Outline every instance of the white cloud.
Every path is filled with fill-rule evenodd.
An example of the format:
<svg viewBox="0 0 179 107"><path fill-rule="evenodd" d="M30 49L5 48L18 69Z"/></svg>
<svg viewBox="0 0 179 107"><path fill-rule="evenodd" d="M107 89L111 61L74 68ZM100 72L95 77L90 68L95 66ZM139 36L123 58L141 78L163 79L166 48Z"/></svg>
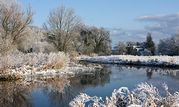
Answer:
<svg viewBox="0 0 179 107"><path fill-rule="evenodd" d="M109 29L111 33L111 37L113 44L113 46L119 42L120 41L125 42L129 41L133 41L137 42L137 41L141 42L144 41L147 34L148 33L144 30L135 30L127 29L123 29L119 28L121 29L111 28L113 29Z"/></svg>
<svg viewBox="0 0 179 107"><path fill-rule="evenodd" d="M152 31L155 31L166 34L172 34L170 35L177 33L179 29L178 30L179 26L179 13L174 13L176 14L165 14L161 15L147 16L142 16L137 19L138 21L143 22L150 22L150 24L145 26L146 30Z"/></svg>
<svg viewBox="0 0 179 107"><path fill-rule="evenodd" d="M136 19L140 22L145 22L144 29L127 29L117 28L109 29L111 32L112 37L111 37L113 41L113 45L117 43L119 42L117 41L125 41L123 42L130 41L137 41L142 42L140 41L145 41L145 40L147 33L147 32L151 32L152 34L153 39L157 44L160 39L162 39L167 38L177 33L179 33L179 13L176 13L172 14L164 14L160 15L146 16L142 16Z"/></svg>
<svg viewBox="0 0 179 107"><path fill-rule="evenodd" d="M137 19L140 21L145 21L158 22L177 22L175 21L179 22L179 13L175 13L173 14L166 14L160 15L146 16L142 16Z"/></svg>

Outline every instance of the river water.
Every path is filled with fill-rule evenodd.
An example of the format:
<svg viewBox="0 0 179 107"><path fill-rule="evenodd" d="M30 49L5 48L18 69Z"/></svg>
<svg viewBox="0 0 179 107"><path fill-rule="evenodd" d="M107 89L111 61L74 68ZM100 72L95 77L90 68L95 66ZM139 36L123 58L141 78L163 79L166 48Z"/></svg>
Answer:
<svg viewBox="0 0 179 107"><path fill-rule="evenodd" d="M74 77L67 78L65 77L60 77L52 79L46 79L46 81L36 81L25 83L20 82L22 81L10 82L0 82L0 106L3 107L68 107L69 102L76 96L80 93L86 93L91 96L101 96L104 100L106 96L111 96L112 91L121 87L128 87L132 91L139 83L146 82L155 86L159 89L161 95L165 96L162 86L163 82L167 84L171 93L174 93L175 91L179 91L179 70L173 69L149 67L142 67L111 65L103 65L105 69L99 70L90 74L81 74Z"/></svg>

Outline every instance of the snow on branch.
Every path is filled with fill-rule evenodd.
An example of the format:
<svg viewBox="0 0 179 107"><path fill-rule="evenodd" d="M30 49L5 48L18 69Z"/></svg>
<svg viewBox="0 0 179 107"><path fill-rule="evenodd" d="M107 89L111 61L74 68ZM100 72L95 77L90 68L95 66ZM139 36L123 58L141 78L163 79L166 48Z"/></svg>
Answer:
<svg viewBox="0 0 179 107"><path fill-rule="evenodd" d="M164 84L164 88L166 89L166 93L167 93L166 97L163 97L159 95L159 92L157 88L150 84L146 83L142 83L138 85L137 88L132 91L131 91L126 87L122 87L117 90L116 89L112 92L112 96L110 97L106 97L106 99L104 102L101 97L96 97L98 96L91 97L86 94L82 93L75 98L69 103L70 107L170 107L178 107L179 105L179 92L175 92L174 94L169 93L166 84Z"/></svg>

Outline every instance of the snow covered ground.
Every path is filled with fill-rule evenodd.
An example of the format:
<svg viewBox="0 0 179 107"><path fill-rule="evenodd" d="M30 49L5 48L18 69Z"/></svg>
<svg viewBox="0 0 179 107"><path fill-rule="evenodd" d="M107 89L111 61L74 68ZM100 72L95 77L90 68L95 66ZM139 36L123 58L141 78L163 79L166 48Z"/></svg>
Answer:
<svg viewBox="0 0 179 107"><path fill-rule="evenodd" d="M30 78L31 80L32 76L34 78L52 78L58 76L74 76L81 73L86 73L96 71L96 69L101 69L102 67L98 65L90 66L85 66L78 64L70 64L71 66L64 67L63 69L48 69L44 70L44 69L33 68L28 65L18 68L12 69L10 69L10 75L18 75L27 80Z"/></svg>
<svg viewBox="0 0 179 107"><path fill-rule="evenodd" d="M0 74L0 79L4 80L11 79L15 79L24 78L26 79L34 77L43 78L51 78L56 76L67 75L73 76L80 73L91 72L96 70L102 68L102 67L98 65L90 66L86 66L70 61L70 60L69 56L62 52L54 53L48 53L50 54L44 53L30 53L26 54L18 52L3 56L0 55L0 71L2 71Z"/></svg>
<svg viewBox="0 0 179 107"><path fill-rule="evenodd" d="M90 73L94 72L98 69L102 69L103 68L99 65L97 65L85 66L80 64L70 63L72 64L68 64L71 66L67 66L61 69L40 69L40 67L34 67L27 65L25 65L21 67L12 69L8 69L8 73L7 73L4 75L0 75L0 78L6 80L6 78L7 78L8 81L9 77L11 79L22 79L26 81L31 81L32 79L34 80L38 79L42 79L53 78L61 76L68 76L72 77L79 74L89 73L90 71ZM6 76L7 76L7 77L3 77Z"/></svg>
<svg viewBox="0 0 179 107"><path fill-rule="evenodd" d="M77 59L84 61L95 63L99 63L116 64L122 64L141 65L158 66L176 67L179 67L179 56L141 56L125 55L113 55L109 56L96 56L92 57L86 56L81 56Z"/></svg>

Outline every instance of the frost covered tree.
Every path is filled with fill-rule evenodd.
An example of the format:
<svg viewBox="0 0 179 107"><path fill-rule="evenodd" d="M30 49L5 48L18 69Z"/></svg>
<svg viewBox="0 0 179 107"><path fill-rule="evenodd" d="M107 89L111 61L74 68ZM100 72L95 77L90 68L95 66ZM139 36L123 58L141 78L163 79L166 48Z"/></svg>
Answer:
<svg viewBox="0 0 179 107"><path fill-rule="evenodd" d="M114 48L114 49L116 52L116 54L125 54L127 52L126 45L126 44L122 42L118 42L118 43Z"/></svg>
<svg viewBox="0 0 179 107"><path fill-rule="evenodd" d="M158 53L164 55L171 55L171 56L175 55L179 55L179 35L177 35L173 36L173 37L161 40L160 41L158 45Z"/></svg>
<svg viewBox="0 0 179 107"><path fill-rule="evenodd" d="M21 38L19 41L18 46L17 44L17 49L22 52L25 53L29 53L34 52L39 53L37 52L48 53L52 52L56 51L56 50L52 44L48 43L47 38L45 34L46 33L45 30L42 29L36 26L31 26L27 27L26 31L26 35L22 37Z"/></svg>
<svg viewBox="0 0 179 107"><path fill-rule="evenodd" d="M25 29L26 29L28 25L30 25L32 21L32 17L33 15L32 11L30 7L25 10L23 10L16 0L1 0L0 3L0 53L3 54L4 54L15 47L16 46L18 41L21 37L25 35Z"/></svg>
<svg viewBox="0 0 179 107"><path fill-rule="evenodd" d="M79 51L80 51L85 54L95 53L94 52L94 46L95 42L93 38L92 32L88 27L84 26L82 28L81 26L80 33L80 42L79 40L80 46Z"/></svg>
<svg viewBox="0 0 179 107"><path fill-rule="evenodd" d="M57 8L50 12L47 23L44 24L44 27L47 32L48 37L48 41L52 43L59 51L64 51L66 52L74 49L74 40L77 34L76 33L76 29L75 29L80 23L81 22L79 18L75 13L73 9L67 8L63 6Z"/></svg>
<svg viewBox="0 0 179 107"><path fill-rule="evenodd" d="M103 54L110 54L111 52L111 43L109 30L108 32L107 30L103 28L89 27L82 27L80 32L81 42L82 48L81 49L83 53L88 54L92 53Z"/></svg>
<svg viewBox="0 0 179 107"><path fill-rule="evenodd" d="M109 30L108 32L106 29L102 28L97 29L97 27L95 30L95 28L92 30L94 34L93 33L95 43L94 52L100 54L110 54L111 52L111 42Z"/></svg>

